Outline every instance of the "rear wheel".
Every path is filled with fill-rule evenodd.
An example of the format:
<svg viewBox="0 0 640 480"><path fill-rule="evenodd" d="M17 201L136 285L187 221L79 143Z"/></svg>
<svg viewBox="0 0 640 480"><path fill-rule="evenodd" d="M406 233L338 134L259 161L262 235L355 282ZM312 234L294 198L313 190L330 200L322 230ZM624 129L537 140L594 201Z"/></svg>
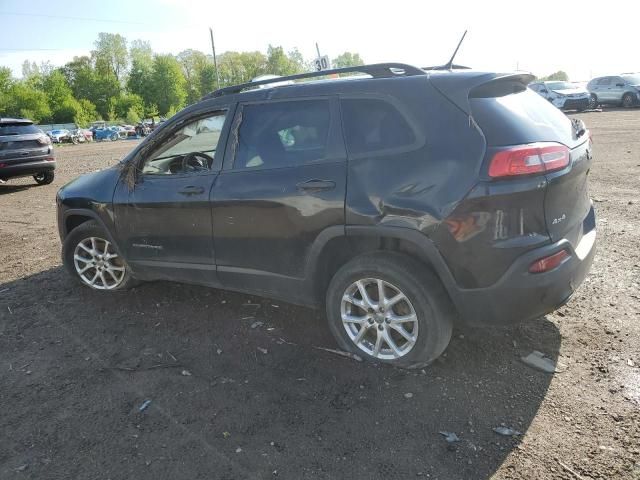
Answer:
<svg viewBox="0 0 640 480"><path fill-rule="evenodd" d="M54 172L52 171L44 171L46 172L41 172L34 175L33 176L34 180L40 185L45 185L50 184L53 182L54 178Z"/></svg>
<svg viewBox="0 0 640 480"><path fill-rule="evenodd" d="M62 257L65 267L74 278L82 284L96 290L122 290L134 286L135 282L127 265L108 238L103 228L93 220L80 225L69 233L63 244Z"/></svg>
<svg viewBox="0 0 640 480"><path fill-rule="evenodd" d="M110 140L113 141L117 141L119 137L118 138L118 134L115 133L111 135Z"/></svg>
<svg viewBox="0 0 640 480"><path fill-rule="evenodd" d="M633 106L634 104L634 96L630 93L625 93L622 98L622 106L625 108L629 108Z"/></svg>
<svg viewBox="0 0 640 480"><path fill-rule="evenodd" d="M598 100L596 95L595 94L591 94L589 103L588 108L590 109L594 109L598 107Z"/></svg>
<svg viewBox="0 0 640 480"><path fill-rule="evenodd" d="M330 328L340 346L344 349L363 356L368 360L406 367L417 367L427 365L438 357L446 349L451 337L454 309L438 278L430 271L403 255L391 252L375 252L357 257L342 267L332 279L327 292L327 315Z"/></svg>

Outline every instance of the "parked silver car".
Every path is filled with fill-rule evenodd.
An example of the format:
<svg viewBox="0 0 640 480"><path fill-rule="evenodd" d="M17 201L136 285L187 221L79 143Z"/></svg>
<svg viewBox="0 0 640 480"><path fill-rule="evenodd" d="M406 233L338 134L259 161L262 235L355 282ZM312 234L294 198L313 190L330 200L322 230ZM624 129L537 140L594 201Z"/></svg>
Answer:
<svg viewBox="0 0 640 480"><path fill-rule="evenodd" d="M550 102L559 109L566 110L573 110L582 111L586 109L590 106L590 93L582 86L564 81L543 81L541 82L534 82L528 85L529 88L537 93Z"/></svg>
<svg viewBox="0 0 640 480"><path fill-rule="evenodd" d="M634 74L630 73L616 76L606 76L594 78L586 85L591 95L593 103L598 104L607 104L628 107L640 104L640 74L636 73Z"/></svg>

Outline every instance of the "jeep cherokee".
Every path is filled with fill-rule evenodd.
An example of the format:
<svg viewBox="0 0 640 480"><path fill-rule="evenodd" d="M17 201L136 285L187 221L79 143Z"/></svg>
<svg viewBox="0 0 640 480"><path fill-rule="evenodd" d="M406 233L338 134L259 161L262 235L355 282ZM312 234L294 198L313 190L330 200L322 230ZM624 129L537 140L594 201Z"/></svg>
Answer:
<svg viewBox="0 0 640 480"><path fill-rule="evenodd" d="M124 289L141 280L171 280L240 291L326 309L329 326L340 346L368 359L403 366L425 365L437 358L449 343L454 320L475 324L504 324L542 316L566 302L587 274L595 252L595 214L587 190L587 178L593 157L590 134L581 121L572 120L528 88L532 75L484 73L471 70L428 71L402 64L377 64L254 82L218 90L183 110L151 134L117 166L81 177L58 191L58 220L64 264L72 276L90 288L109 291ZM357 72L368 75L293 83L306 77Z"/></svg>

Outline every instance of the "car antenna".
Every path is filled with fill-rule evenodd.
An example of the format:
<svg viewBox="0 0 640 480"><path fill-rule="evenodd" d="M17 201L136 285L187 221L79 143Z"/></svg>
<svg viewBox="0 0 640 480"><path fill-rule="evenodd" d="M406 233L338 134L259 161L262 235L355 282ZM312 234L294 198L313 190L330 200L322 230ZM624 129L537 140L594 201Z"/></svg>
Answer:
<svg viewBox="0 0 640 480"><path fill-rule="evenodd" d="M454 52L449 61L444 67L443 69L449 70L452 69L454 59L467 33L467 30L465 30Z"/></svg>

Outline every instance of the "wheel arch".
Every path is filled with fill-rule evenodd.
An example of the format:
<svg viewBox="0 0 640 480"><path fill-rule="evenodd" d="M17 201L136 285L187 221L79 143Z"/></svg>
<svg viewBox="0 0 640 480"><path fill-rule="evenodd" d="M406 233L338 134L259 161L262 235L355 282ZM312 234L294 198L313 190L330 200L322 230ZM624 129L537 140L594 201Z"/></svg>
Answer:
<svg viewBox="0 0 640 480"><path fill-rule="evenodd" d="M430 239L420 232L406 228L396 227L368 226L346 226L343 232L334 231L321 234L312 248L311 260L307 277L311 282L311 293L318 303L323 303L326 289L333 276L342 265L359 255L375 251L386 251L402 253L412 258L416 258L439 278L453 303L456 304L458 286L449 269L437 248Z"/></svg>
<svg viewBox="0 0 640 480"><path fill-rule="evenodd" d="M111 231L100 216L94 211L87 209L70 209L65 211L62 218L59 226L60 230L60 236L63 241L72 230L89 221L95 221L104 231L107 238L114 246L117 252L122 256L122 251L119 247L117 240Z"/></svg>

